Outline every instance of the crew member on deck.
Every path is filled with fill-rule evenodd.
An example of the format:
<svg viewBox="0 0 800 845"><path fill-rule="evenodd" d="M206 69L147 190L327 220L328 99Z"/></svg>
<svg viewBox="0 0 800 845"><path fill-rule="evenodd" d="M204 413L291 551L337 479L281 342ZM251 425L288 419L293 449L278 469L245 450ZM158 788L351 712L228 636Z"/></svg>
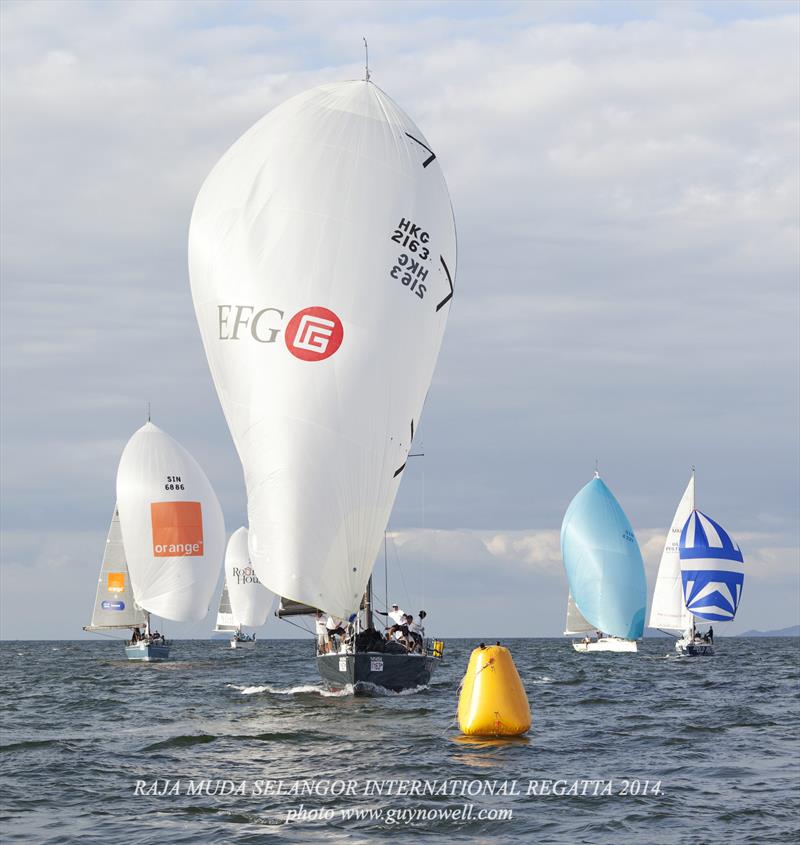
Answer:
<svg viewBox="0 0 800 845"><path fill-rule="evenodd" d="M345 622L339 618L329 615L326 622L326 626L329 639L329 643L334 636L339 636L343 637L345 634Z"/></svg>
<svg viewBox="0 0 800 845"><path fill-rule="evenodd" d="M315 618L315 627L317 638L318 652L322 654L327 654L330 650L330 643L327 626L321 610L317 610Z"/></svg>
<svg viewBox="0 0 800 845"><path fill-rule="evenodd" d="M394 625L401 626L405 624L405 618L406 614L401 610L397 604L393 604L390 611L387 613L377 610L374 611L374 613L382 616L387 617L387 623L390 619Z"/></svg>
<svg viewBox="0 0 800 845"><path fill-rule="evenodd" d="M425 634L424 621L427 615L425 611L421 610L419 613L419 621L414 623L413 618L409 624L409 632L420 652L423 650L423 643Z"/></svg>

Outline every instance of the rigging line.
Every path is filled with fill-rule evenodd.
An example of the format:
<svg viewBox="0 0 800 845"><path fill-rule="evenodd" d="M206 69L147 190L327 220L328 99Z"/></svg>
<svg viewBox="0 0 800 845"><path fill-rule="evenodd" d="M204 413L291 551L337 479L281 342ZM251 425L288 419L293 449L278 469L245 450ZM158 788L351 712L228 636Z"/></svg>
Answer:
<svg viewBox="0 0 800 845"><path fill-rule="evenodd" d="M399 571L400 571L401 579L403 586L408 605L411 606L411 601L409 592L407 587L401 562L400 561L399 552L397 548L397 544L393 542L393 546L395 554L395 557Z"/></svg>
<svg viewBox="0 0 800 845"><path fill-rule="evenodd" d="M385 600L384 611L388 611L389 604L388 603L389 586L388 579L388 570L387 547L387 532L384 528L384 576L385 580L384 585Z"/></svg>
<svg viewBox="0 0 800 845"><path fill-rule="evenodd" d="M426 514L425 509L426 504L425 495L426 490L425 485L425 469L423 461L422 472L422 517L421 515L423 541L421 550L422 570L421 582L422 608L426 608L426 579L427 559L425 541L426 522L425 517Z"/></svg>
<svg viewBox="0 0 800 845"><path fill-rule="evenodd" d="M122 638L118 637L118 636L100 631L94 631L90 632L106 638L114 641L121 642L125 643L130 641L130 637Z"/></svg>
<svg viewBox="0 0 800 845"><path fill-rule="evenodd" d="M314 632L307 628L299 624L294 622L288 618L282 618L281 621L292 625L305 632L311 635L314 635Z"/></svg>

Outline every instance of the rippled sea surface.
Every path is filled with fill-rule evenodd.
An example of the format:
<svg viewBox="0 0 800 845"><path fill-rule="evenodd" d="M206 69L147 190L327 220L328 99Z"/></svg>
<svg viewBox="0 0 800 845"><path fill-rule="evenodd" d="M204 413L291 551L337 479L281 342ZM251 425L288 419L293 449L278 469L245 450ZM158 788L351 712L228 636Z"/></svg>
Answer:
<svg viewBox="0 0 800 845"><path fill-rule="evenodd" d="M32 843L138 843L388 842L400 835L405 841L563 843L790 843L800 839L798 769L800 757L800 639L719 639L715 658L673 657L670 640L646 639L638 655L578 655L566 640L507 640L534 711L532 731L517 741L466 740L453 724L459 683L475 641L455 640L446 643L445 661L429 687L409 694L360 698L323 692L307 641L261 641L254 653L232 652L225 642L175 641L170 663L138 665L124 661L121 642L2 642L0 841ZM388 781L427 781L448 794L396 795ZM350 780L356 795L330 795ZM270 783L280 782L284 794L262 794ZM317 794L290 794L312 788Z"/></svg>

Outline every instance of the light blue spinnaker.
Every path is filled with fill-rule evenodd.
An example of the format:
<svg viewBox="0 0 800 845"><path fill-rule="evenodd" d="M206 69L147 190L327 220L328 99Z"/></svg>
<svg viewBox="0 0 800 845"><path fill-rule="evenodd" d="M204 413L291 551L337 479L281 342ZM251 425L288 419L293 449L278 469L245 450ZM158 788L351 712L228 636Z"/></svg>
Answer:
<svg viewBox="0 0 800 845"><path fill-rule="evenodd" d="M604 482L596 475L573 499L565 514L561 531L561 550L571 593L576 606L585 619L600 632L620 638L635 640L643 637L647 589L642 556L631 525L616 499Z"/></svg>
<svg viewBox="0 0 800 845"><path fill-rule="evenodd" d="M685 605L695 617L711 621L731 621L734 617L740 601L744 578L744 564L741 550L726 531L709 517L695 509L690 515L681 532L679 549Z"/></svg>

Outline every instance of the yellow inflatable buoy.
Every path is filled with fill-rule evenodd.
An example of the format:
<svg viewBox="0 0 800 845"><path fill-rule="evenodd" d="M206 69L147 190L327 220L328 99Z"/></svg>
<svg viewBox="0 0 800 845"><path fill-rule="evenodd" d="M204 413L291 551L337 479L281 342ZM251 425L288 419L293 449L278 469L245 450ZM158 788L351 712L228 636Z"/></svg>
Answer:
<svg viewBox="0 0 800 845"><path fill-rule="evenodd" d="M458 705L458 721L460 730L466 735L489 736L515 736L527 732L531 725L531 711L523 685L508 649L500 645L488 646L482 645L473 650L463 682Z"/></svg>

